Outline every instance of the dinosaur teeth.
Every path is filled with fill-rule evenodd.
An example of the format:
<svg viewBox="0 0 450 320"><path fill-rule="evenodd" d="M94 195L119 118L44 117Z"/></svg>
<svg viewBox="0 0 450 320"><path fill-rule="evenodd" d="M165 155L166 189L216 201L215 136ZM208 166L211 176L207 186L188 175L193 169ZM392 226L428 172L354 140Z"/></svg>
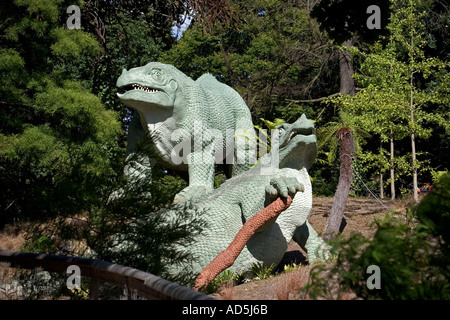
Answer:
<svg viewBox="0 0 450 320"><path fill-rule="evenodd" d="M158 92L159 90L147 87L137 84L132 84L132 88L136 90L141 90L145 92L150 93Z"/></svg>
<svg viewBox="0 0 450 320"><path fill-rule="evenodd" d="M296 133L297 132L291 132L291 133L288 139L288 142L291 140Z"/></svg>
<svg viewBox="0 0 450 320"><path fill-rule="evenodd" d="M294 132L291 132L287 140L283 145L282 147L283 147L288 144L291 140L296 134L296 132L292 131Z"/></svg>

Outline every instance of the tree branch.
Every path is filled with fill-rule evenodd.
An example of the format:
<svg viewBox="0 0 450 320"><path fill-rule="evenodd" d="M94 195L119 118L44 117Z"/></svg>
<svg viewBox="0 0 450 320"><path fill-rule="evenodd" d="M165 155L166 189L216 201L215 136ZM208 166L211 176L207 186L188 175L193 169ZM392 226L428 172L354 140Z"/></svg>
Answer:
<svg viewBox="0 0 450 320"><path fill-rule="evenodd" d="M318 102L341 95L341 93L339 92L332 94L328 96L314 99L300 100L285 99L287 100L285 101L289 101L293 103L311 103Z"/></svg>
<svg viewBox="0 0 450 320"><path fill-rule="evenodd" d="M20 103L15 103L3 101L0 101L0 105L15 107L20 107L35 108L35 106L30 104Z"/></svg>

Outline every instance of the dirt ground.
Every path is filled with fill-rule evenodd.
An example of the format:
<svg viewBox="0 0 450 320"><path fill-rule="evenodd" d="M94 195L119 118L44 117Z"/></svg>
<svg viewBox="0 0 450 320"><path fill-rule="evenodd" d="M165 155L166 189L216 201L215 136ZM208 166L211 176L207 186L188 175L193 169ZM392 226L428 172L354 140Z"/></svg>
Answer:
<svg viewBox="0 0 450 320"><path fill-rule="evenodd" d="M284 300L299 299L298 290L308 281L309 273L312 267L308 263L306 253L300 248L298 244L292 241L289 245L286 253L279 267L285 265L294 263L303 265L299 268L288 273L284 273L264 280L258 280L235 286L229 285L223 286L218 293L213 295L217 298L228 300ZM366 237L370 237L376 230L374 222L374 217L381 217L392 209L398 210L404 207L404 201L397 201L383 200L383 204L372 198L349 198L347 202L343 226L342 234L345 238L354 232L358 232ZM313 207L309 218L309 222L320 235L325 227L333 200L333 198L319 197L313 199ZM351 299L355 297L348 294L347 298Z"/></svg>

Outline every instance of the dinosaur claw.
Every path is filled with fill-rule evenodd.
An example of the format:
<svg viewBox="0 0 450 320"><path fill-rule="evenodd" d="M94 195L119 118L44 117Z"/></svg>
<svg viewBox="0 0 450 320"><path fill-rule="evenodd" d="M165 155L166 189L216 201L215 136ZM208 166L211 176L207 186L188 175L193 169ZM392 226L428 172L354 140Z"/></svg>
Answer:
<svg viewBox="0 0 450 320"><path fill-rule="evenodd" d="M270 180L270 185L266 185L266 192L272 199L280 196L286 198L289 196L293 197L297 192L304 192L304 185L299 182L296 178L290 177L277 177Z"/></svg>

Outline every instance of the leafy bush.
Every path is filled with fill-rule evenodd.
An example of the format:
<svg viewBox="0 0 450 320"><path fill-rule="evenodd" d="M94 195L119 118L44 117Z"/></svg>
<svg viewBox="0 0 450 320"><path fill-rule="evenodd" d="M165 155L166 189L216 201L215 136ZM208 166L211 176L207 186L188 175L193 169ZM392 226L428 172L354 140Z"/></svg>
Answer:
<svg viewBox="0 0 450 320"><path fill-rule="evenodd" d="M36 105L23 106L25 116L16 116L17 111L14 106L2 108L0 118L7 123L0 132L0 182L3 186L3 191L0 196L0 203L3 213L0 217L0 224L8 221L14 216L17 220L31 217L44 219L56 214L64 214L68 212L78 212L86 208L90 202L101 194L102 190L120 171L120 149L116 143L121 130L116 113L105 110L99 99L82 88L78 83L67 81L60 86L50 85L43 92L36 95Z"/></svg>
<svg viewBox="0 0 450 320"><path fill-rule="evenodd" d="M273 272L276 266L277 265L273 264L269 266L263 263L257 263L251 266L253 267L251 269L253 276L257 278L262 280L270 278L273 274Z"/></svg>
<svg viewBox="0 0 450 320"><path fill-rule="evenodd" d="M240 284L243 282L244 278L243 272L239 273L235 273L229 269L222 271L217 277L216 277L203 289L204 293L209 294L215 293L223 286L229 284L234 284L232 285Z"/></svg>
<svg viewBox="0 0 450 320"><path fill-rule="evenodd" d="M0 3L1 48L0 53L0 106L0 182L2 189L0 196L0 228L11 221L44 220L60 215L82 212L97 198L119 171L123 151L117 143L122 132L118 113L106 109L99 98L88 89L92 87L93 65L102 51L94 35L82 30L70 30L63 27L67 17L63 0L47 1L10 1ZM74 0L71 4L82 5L83 1Z"/></svg>
<svg viewBox="0 0 450 320"><path fill-rule="evenodd" d="M168 174L162 167L155 165L139 177L121 175L111 180L109 186L103 188L101 194L96 201L92 200L91 205L84 213L73 216L61 215L46 223L30 224L24 250L34 252L95 258L139 269L185 285L193 284L195 275L185 272L175 275L167 273L167 266L191 261L192 257L180 249L190 244L203 229L202 213L192 209L187 202L184 210L179 210L176 216L165 214L170 209L174 195L186 186L186 182L177 176ZM136 158L151 156L143 151L137 153L125 162L127 166L134 166Z"/></svg>
<svg viewBox="0 0 450 320"><path fill-rule="evenodd" d="M385 218L376 221L378 228L372 239L368 239L359 234L353 234L346 240L336 240L333 248L340 254L330 268L323 264L315 267L311 273L311 281L306 287L305 292L314 298L341 298L343 293L351 291L358 297L365 299L450 299L450 254L450 174L445 174L440 179L431 192L417 205L411 207L408 211L406 216L402 214L389 214ZM381 272L381 289L369 289L365 283L370 275L365 272L370 265L377 265Z"/></svg>
<svg viewBox="0 0 450 320"><path fill-rule="evenodd" d="M88 227L83 231L88 245L93 251L96 258L136 268L185 285L193 284L194 276L186 271L175 275L167 273L167 266L180 264L193 259L190 255L180 249L192 243L203 228L202 212L193 209L187 202L183 210L179 210L176 216L166 214L170 209L173 196L185 186L184 180L167 174L161 167L155 166L151 169L152 173L135 179L129 178L112 187L113 191L105 201L96 208L90 210Z"/></svg>

